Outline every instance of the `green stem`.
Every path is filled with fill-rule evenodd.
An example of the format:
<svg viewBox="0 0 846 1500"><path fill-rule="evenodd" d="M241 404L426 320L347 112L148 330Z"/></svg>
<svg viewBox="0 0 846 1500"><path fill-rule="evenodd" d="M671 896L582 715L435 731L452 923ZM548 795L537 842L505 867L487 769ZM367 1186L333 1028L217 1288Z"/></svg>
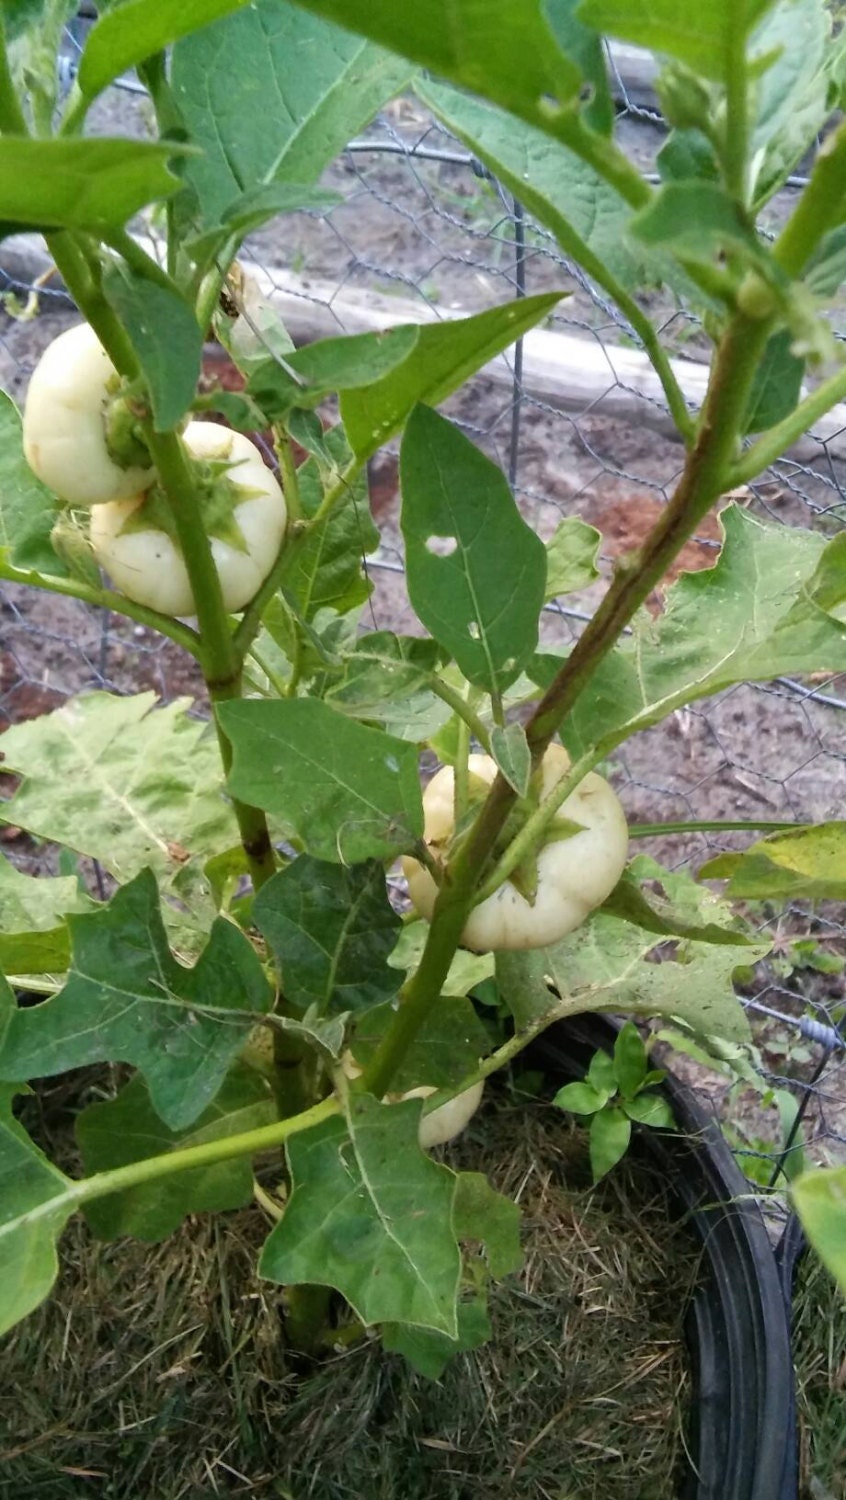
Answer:
<svg viewBox="0 0 846 1500"><path fill-rule="evenodd" d="M318 1285L300 1284L288 1286L286 1291L287 1312L284 1321L286 1340L291 1347L306 1354L313 1354L326 1346L330 1303L332 1292L330 1287Z"/></svg>
<svg viewBox="0 0 846 1500"><path fill-rule="evenodd" d="M297 469L294 459L292 441L287 433L283 432L275 446L280 466L280 472L289 521L300 521L303 517L303 511Z"/></svg>
<svg viewBox="0 0 846 1500"><path fill-rule="evenodd" d="M844 195L846 191L846 122L843 122L823 143L819 149L809 182L798 201L795 209L773 247L774 258L788 277L797 278L807 265L824 235L842 222Z"/></svg>
<svg viewBox="0 0 846 1500"><path fill-rule="evenodd" d="M200 637L191 627L130 600L124 596L109 590L98 590L76 579L55 577L16 567L0 557L0 576L4 581L22 584L67 597L74 597L95 608L106 608L146 626L171 639L199 660L201 653Z"/></svg>
<svg viewBox="0 0 846 1500"><path fill-rule="evenodd" d="M120 255L133 272L145 280L153 282L176 297L181 297L180 290L165 269L123 228L108 227L103 230L103 240Z"/></svg>
<svg viewBox="0 0 846 1500"><path fill-rule="evenodd" d="M463 823L466 810L469 804L470 785L469 768L470 738L470 729L463 716L459 720L454 772L454 786L453 803L454 825L457 829Z"/></svg>
<svg viewBox="0 0 846 1500"><path fill-rule="evenodd" d="M284 1143L290 1136L313 1127L338 1112L339 1107L337 1099L329 1097L301 1114L251 1131L147 1158L109 1171L98 1173L73 1185L67 1196L78 1205L166 1177L173 1173L247 1156L253 1156ZM46 1207L57 1205L54 1198Z"/></svg>
<svg viewBox="0 0 846 1500"><path fill-rule="evenodd" d="M258 891L276 872L277 865L265 813L260 809L232 797L231 801L247 861L254 892ZM214 683L207 681L212 706L242 697L242 674L240 668L229 681ZM215 714L215 725L225 777L230 773L233 759L231 744Z"/></svg>
<svg viewBox="0 0 846 1500"><path fill-rule="evenodd" d="M145 437L162 486L170 504L179 543L190 581L203 647L205 676L210 689L227 686L239 675L240 663L222 596L220 580L214 561L210 539L204 528L194 474L182 441L176 433L157 433L148 422L145 428Z"/></svg>
<svg viewBox="0 0 846 1500"><path fill-rule="evenodd" d="M726 832L731 831L754 832L778 832L791 831L805 826L795 820L791 821L725 820L685 820L663 823L630 825L628 832L632 839L701 832Z"/></svg>
<svg viewBox="0 0 846 1500"><path fill-rule="evenodd" d="M474 904L478 904L486 899L498 889L519 864L535 850L549 825L555 817L562 803L566 800L601 757L601 753L594 749L570 767L567 773L543 800L528 818L474 895Z"/></svg>
<svg viewBox="0 0 846 1500"><path fill-rule="evenodd" d="M733 469L740 413L744 411L771 325L740 316L733 320L719 344L695 442L674 494L638 553L619 568L600 605L529 721L526 734L536 759L542 754L601 660L607 655L638 608L642 605L719 496L735 478Z"/></svg>
<svg viewBox="0 0 846 1500"><path fill-rule="evenodd" d="M729 193L745 208L747 200L748 111L745 6L739 3L729 7L727 24L726 65L726 108L725 137L723 147L723 165L726 187Z"/></svg>
<svg viewBox="0 0 846 1500"><path fill-rule="evenodd" d="M205 333L209 329L231 266L238 249L239 243L237 236L231 236L221 247L216 256L214 267L203 275L197 295L196 306L198 322Z"/></svg>
<svg viewBox="0 0 846 1500"><path fill-rule="evenodd" d="M0 6L0 132L4 134L25 135L29 134L25 117L12 77L9 62L5 31L5 20Z"/></svg>
<svg viewBox="0 0 846 1500"><path fill-rule="evenodd" d="M467 727L472 735L481 746L485 753L490 754L490 737L485 725L459 691L447 684L434 672L426 680L425 686L436 696L446 703Z"/></svg>
<svg viewBox="0 0 846 1500"><path fill-rule="evenodd" d="M256 594L244 612L241 620L235 630L233 639L235 648L241 660L246 655L259 631L264 611L271 598L277 593L285 574L289 568L298 542L303 533L302 523L295 522L287 529L273 566Z"/></svg>
<svg viewBox="0 0 846 1500"><path fill-rule="evenodd" d="M280 1222L285 1208L268 1194L258 1181L254 1179L253 1188L253 1194L254 1198L274 1222Z"/></svg>
<svg viewBox="0 0 846 1500"><path fill-rule="evenodd" d="M739 415L745 407L770 326L738 315L729 326L718 348L696 438L675 493L642 547L640 556L619 569L596 613L527 724L527 738L536 764L598 665L611 650L626 626L725 487L725 477L736 450ZM439 995L474 899L475 890L515 799L515 792L499 774L477 818L453 855L437 898L426 944L418 970L404 986L395 1020L365 1071L365 1085L381 1095Z"/></svg>
<svg viewBox="0 0 846 1500"><path fill-rule="evenodd" d="M119 373L130 379L136 378L139 370L137 358L125 331L103 295L96 269L81 239L72 235L69 231L55 231L45 236L46 245L67 288L80 310L95 332Z"/></svg>
<svg viewBox="0 0 846 1500"><path fill-rule="evenodd" d="M611 184L633 209L642 209L651 201L653 190L619 147L611 140L586 127L578 111L573 108L546 112L545 130L567 146L584 161L594 168L605 181Z"/></svg>
<svg viewBox="0 0 846 1500"><path fill-rule="evenodd" d="M215 565L210 540L204 528L193 473L181 439L174 433L157 434L148 423L145 434L161 483L169 501L194 600L201 637L201 662L212 706L241 696L243 655L235 641L223 601L219 576ZM259 809L232 798L232 802L255 891L275 873L276 865L265 814ZM216 727L224 770L228 775L232 761L232 748L215 714Z"/></svg>
<svg viewBox="0 0 846 1500"><path fill-rule="evenodd" d="M826 379L785 418L770 429L746 450L732 468L728 476L728 488L735 488L752 480L771 465L797 442L828 412L840 401L846 399L846 370L840 369Z"/></svg>
<svg viewBox="0 0 846 1500"><path fill-rule="evenodd" d="M282 698L288 696L288 682L276 673L253 644L247 654L266 677L277 697Z"/></svg>

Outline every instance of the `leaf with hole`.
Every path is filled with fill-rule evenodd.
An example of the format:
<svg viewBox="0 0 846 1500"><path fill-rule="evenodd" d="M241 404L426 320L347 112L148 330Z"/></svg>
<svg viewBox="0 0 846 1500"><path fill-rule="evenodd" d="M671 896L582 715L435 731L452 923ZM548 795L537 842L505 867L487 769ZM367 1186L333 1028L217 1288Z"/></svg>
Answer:
<svg viewBox="0 0 846 1500"><path fill-rule="evenodd" d="M546 578L546 552L542 542L521 516L503 473L454 426L429 408L418 405L407 424L401 450L402 530L405 543L408 592L414 610L434 638L452 655L467 680L497 695L515 680L535 649Z"/></svg>

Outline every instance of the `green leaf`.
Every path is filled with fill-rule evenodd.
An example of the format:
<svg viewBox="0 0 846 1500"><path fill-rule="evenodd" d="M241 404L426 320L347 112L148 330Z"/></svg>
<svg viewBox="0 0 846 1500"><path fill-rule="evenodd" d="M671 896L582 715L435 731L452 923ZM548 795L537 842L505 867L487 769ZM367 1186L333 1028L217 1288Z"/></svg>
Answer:
<svg viewBox="0 0 846 1500"><path fill-rule="evenodd" d="M846 1292L846 1166L806 1171L793 1182L790 1190L794 1206L811 1245L844 1292Z"/></svg>
<svg viewBox="0 0 846 1500"><path fill-rule="evenodd" d="M743 423L743 435L761 432L775 425L791 413L800 399L806 361L792 353L793 335L788 328L770 336L756 372Z"/></svg>
<svg viewBox="0 0 846 1500"><path fill-rule="evenodd" d="M11 562L16 566L55 576L66 576L68 571L51 545L50 534L60 512L55 496L35 476L23 456L21 419L15 404L5 392L0 391L0 550L8 549Z"/></svg>
<svg viewBox="0 0 846 1500"><path fill-rule="evenodd" d="M720 168L713 146L703 132L696 128L673 129L656 156L656 163L662 180L666 182L696 178L716 181L719 177Z"/></svg>
<svg viewBox="0 0 846 1500"><path fill-rule="evenodd" d="M605 135L612 134L615 117L615 109L608 78L605 50L601 36L575 14L580 0L544 0L543 11L563 53L577 65L591 91L591 98L583 108L585 123L593 130Z"/></svg>
<svg viewBox="0 0 846 1500"><path fill-rule="evenodd" d="M454 426L429 408L417 406L407 425L401 450L402 530L405 543L408 594L416 614L433 636L453 657L467 680L498 694L514 681L535 650L546 577L546 553L542 542L521 516L503 473Z"/></svg>
<svg viewBox="0 0 846 1500"><path fill-rule="evenodd" d="M362 474L346 487L343 498L322 522L309 531L304 543L294 548L282 578L282 586L293 599L304 620L312 621L319 610L329 608L345 614L367 600L373 587L362 573L362 559L379 545L379 533L370 514L366 479ZM324 483L332 484L337 476L333 472L325 481L319 461L311 457L298 469L298 485L305 519L313 517L324 497ZM326 434L326 443L339 468L345 465L349 453L342 429L334 429ZM264 621L272 628L267 614Z"/></svg>
<svg viewBox="0 0 846 1500"><path fill-rule="evenodd" d="M492 1332L485 1298L477 1296L472 1300L459 1302L457 1312L457 1336L453 1339L442 1333L398 1323L385 1323L382 1328L382 1343L385 1351L403 1356L417 1373L428 1379L439 1380L450 1362L459 1353L472 1351L480 1347L490 1339Z"/></svg>
<svg viewBox="0 0 846 1500"><path fill-rule="evenodd" d="M631 220L631 233L646 244L669 248L689 258L711 261L717 252L728 246L740 246L754 259L764 261L764 250L736 202L720 184L707 180L669 181L659 190L651 203Z"/></svg>
<svg viewBox="0 0 846 1500"><path fill-rule="evenodd" d="M494 954L476 954L460 948L456 951L442 987L442 997L466 995L490 978L494 972ZM392 966L408 971L416 969L420 962L429 932L429 923L419 919L405 925L389 961Z"/></svg>
<svg viewBox="0 0 846 1500"><path fill-rule="evenodd" d="M542 1027L556 1019L587 1012L616 1012L650 1017L659 1015L679 1017L700 1037L712 1035L741 1044L749 1042L749 1026L743 1009L733 992L731 980L741 956L736 948L689 942L681 943L671 958L665 951L666 941L599 912L594 913L582 927L551 948L524 953L498 953L496 963L501 992L519 1027ZM744 960L753 963L768 952L768 943L745 949Z"/></svg>
<svg viewBox="0 0 846 1500"><path fill-rule="evenodd" d="M121 320L135 352L150 394L155 432L166 432L176 427L193 402L201 370L203 335L192 309L184 298L113 263L105 269L103 289L108 301Z"/></svg>
<svg viewBox="0 0 846 1500"><path fill-rule="evenodd" d="M710 0L709 5L679 5L676 0L582 0L578 13L580 19L600 32L680 59L696 72L716 81L724 81L733 51L772 4L773 0L724 0Z"/></svg>
<svg viewBox="0 0 846 1500"><path fill-rule="evenodd" d="M755 843L743 852L722 854L707 863L699 872L699 879L729 879L725 895L732 900L777 899L786 903L797 900L846 900L846 821L833 821L772 835Z"/></svg>
<svg viewBox="0 0 846 1500"><path fill-rule="evenodd" d="M406 87L411 71L407 64L279 0L258 0L177 43L172 54L172 91L191 140L202 148L203 156L186 164L185 177L196 198L202 228L217 227L235 200L244 193L279 180L310 186L388 99Z"/></svg>
<svg viewBox="0 0 846 1500"><path fill-rule="evenodd" d="M835 104L836 90L843 80L844 36L832 37L832 12L823 0L784 0L772 8L755 32L752 42L753 55L770 58L770 64L755 81L753 92L754 109L749 152L751 167L751 191L756 208L771 197L787 178L822 131Z"/></svg>
<svg viewBox="0 0 846 1500"><path fill-rule="evenodd" d="M654 619L644 610L635 617L632 635L604 659L568 717L562 736L571 754L578 755L590 747L606 752L636 731L662 720L676 708L740 682L815 671L846 671L846 626L828 612L846 597L846 546L836 538L827 545L822 535L797 528L764 524L737 506L729 506L719 517L726 538L714 568L683 576L667 591L665 612ZM531 677L544 686L561 664L556 657Z"/></svg>
<svg viewBox="0 0 846 1500"><path fill-rule="evenodd" d="M632 218L631 208L595 169L549 135L472 96L427 78L415 80L415 93L511 191L538 222L551 229L565 253L598 281L605 281L604 267L628 290L640 289L645 278L646 251L630 238L629 229Z"/></svg>
<svg viewBox="0 0 846 1500"><path fill-rule="evenodd" d="M215 1095L257 1018L270 1009L271 993L257 957L246 937L229 921L217 918L204 952L191 970L181 966L171 954L162 922L155 879L148 870L118 891L109 904L93 914L69 916L72 950L68 982L58 994L40 1004L19 1009L12 1015L0 1053L0 1080L50 1076L95 1062L117 1060L133 1064L145 1075L155 1111L174 1131L194 1122Z"/></svg>
<svg viewBox="0 0 846 1500"><path fill-rule="evenodd" d="M341 414L351 449L363 463L400 430L418 402L435 407L492 358L503 351L552 312L563 294L556 292L520 299L469 317L421 326L417 343L409 358L388 376L363 389L342 392Z"/></svg>
<svg viewBox="0 0 846 1500"><path fill-rule="evenodd" d="M408 358L418 343L420 325L406 324L380 331L325 339L306 345L285 358L284 366L272 358L256 365L251 371L248 389L272 421L282 420L292 407L308 408L316 406L331 393L368 386L386 377Z"/></svg>
<svg viewBox="0 0 846 1500"><path fill-rule="evenodd" d="M624 1111L616 1107L607 1107L593 1116L589 1134L589 1149L593 1179L596 1184L624 1157L629 1145L631 1136L631 1123Z"/></svg>
<svg viewBox="0 0 846 1500"><path fill-rule="evenodd" d="M520 1210L517 1203L493 1189L483 1173L462 1172L457 1175L453 1205L453 1228L458 1241L481 1241L484 1245L490 1275L497 1279L518 1271L524 1262L520 1239Z"/></svg>
<svg viewBox="0 0 846 1500"><path fill-rule="evenodd" d="M87 1106L76 1119L76 1135L87 1175L118 1168L159 1155L260 1128L273 1122L279 1113L269 1080L243 1062L237 1062L225 1079L217 1095L189 1130L170 1130L159 1118L142 1077L137 1074L115 1099ZM253 1196L253 1167L248 1156L179 1171L90 1202L85 1208L86 1219L96 1237L109 1240L128 1235L155 1243L174 1232L188 1214L224 1211L246 1206Z"/></svg>
<svg viewBox="0 0 846 1500"><path fill-rule="evenodd" d="M617 1091L617 1080L613 1057L602 1048L598 1048L591 1058L586 1077L589 1084L599 1091L605 1091L611 1098Z"/></svg>
<svg viewBox="0 0 846 1500"><path fill-rule="evenodd" d="M646 1092L624 1102L622 1107L630 1120L651 1128L675 1129L675 1121L670 1102L661 1095Z"/></svg>
<svg viewBox="0 0 846 1500"><path fill-rule="evenodd" d="M99 19L89 34L79 63L78 84L82 94L91 100L122 74L177 40L244 6L248 0L124 0L121 4Z"/></svg>
<svg viewBox="0 0 846 1500"><path fill-rule="evenodd" d="M400 975L386 963L402 922L388 901L383 867L378 861L344 867L302 855L263 886L253 904L252 919L269 943L279 971L286 1002L303 1010L314 1004L320 1013L358 1011L395 995L399 987Z"/></svg>
<svg viewBox="0 0 846 1500"><path fill-rule="evenodd" d="M286 182L271 182L241 193L222 213L220 224L188 238L185 247L196 261L203 262L214 254L219 244L234 235L240 240L276 216L303 211L326 211L343 201L338 194L301 184Z"/></svg>
<svg viewBox="0 0 846 1500"><path fill-rule="evenodd" d="M581 85L580 69L559 51L541 0L471 0L430 0L424 8L399 7L391 0L297 0L310 11L338 22L473 92L480 93L535 123L545 123L550 113L571 102Z"/></svg>
<svg viewBox="0 0 846 1500"><path fill-rule="evenodd" d="M631 1100L643 1085L648 1069L648 1058L644 1043L636 1027L630 1022L626 1022L618 1034L615 1042L613 1060L615 1076L619 1092L624 1100Z"/></svg>
<svg viewBox="0 0 846 1500"><path fill-rule="evenodd" d="M610 1095L606 1090L596 1088L587 1082L574 1082L559 1089L552 1101L558 1108L576 1114L591 1115L604 1108Z"/></svg>
<svg viewBox="0 0 846 1500"><path fill-rule="evenodd" d="M50 1162L29 1138L12 1113L12 1100L22 1089L14 1085L0 1088L0 1336L29 1314L49 1293L57 1275L56 1241L75 1207L74 1184Z"/></svg>
<svg viewBox="0 0 846 1500"><path fill-rule="evenodd" d="M173 157L186 149L174 143L157 144L127 139L93 138L67 138L39 140L7 135L0 138L0 221L24 227L65 228L97 232L108 226L121 226L148 203L170 196L181 184L168 165Z"/></svg>
<svg viewBox="0 0 846 1500"><path fill-rule="evenodd" d="M9 728L4 735L5 768L23 777L18 793L3 805L6 819L34 834L99 860L118 882L126 882L148 865L164 878L170 878L184 865L186 854L204 857L232 848L238 836L234 814L222 795L219 750L208 726L187 716L190 699L178 699L154 712L154 692L123 698L100 692L72 699L51 714Z"/></svg>
<svg viewBox="0 0 846 1500"><path fill-rule="evenodd" d="M8 974L51 973L66 970L69 954L68 932L63 919L66 914L89 911L94 903L80 891L76 877L33 877L19 871L4 857L0 856L0 969Z"/></svg>
<svg viewBox="0 0 846 1500"><path fill-rule="evenodd" d="M452 1088L477 1069L480 1061L490 1050L490 1040L470 1001L464 997L443 995L430 1011L391 1080L391 1089L400 1092L422 1085L431 1085L441 1089ZM362 1068L367 1066L387 1033L396 1021L396 1007L389 1002L375 1007L356 1019L351 1045L353 1055Z"/></svg>
<svg viewBox="0 0 846 1500"><path fill-rule="evenodd" d="M842 224L823 237L816 252L808 264L804 278L805 284L810 292L817 298L828 299L835 295L846 278L846 224Z"/></svg>
<svg viewBox="0 0 846 1500"><path fill-rule="evenodd" d="M347 1120L335 1117L288 1139L286 1149L293 1187L284 1215L264 1246L259 1264L260 1275L287 1285L305 1283L332 1286L344 1296L363 1323L397 1322L434 1329L455 1339L461 1260L451 1222L455 1176L423 1154L417 1143L420 1100L385 1106L365 1094L353 1098Z"/></svg>
<svg viewBox="0 0 846 1500"><path fill-rule="evenodd" d="M495 725L491 733L491 752L499 770L515 791L519 797L527 797L531 775L531 753L523 726L515 722L503 727Z"/></svg>
<svg viewBox="0 0 846 1500"><path fill-rule="evenodd" d="M234 750L234 762L228 783L232 795L281 818L315 858L353 864L410 850L423 831L422 800L415 747L338 714L314 698L272 702L244 701L220 704L217 714Z"/></svg>
<svg viewBox="0 0 846 1500"><path fill-rule="evenodd" d="M730 905L683 871L669 872L648 856L636 856L602 907L603 911L652 933L726 945L748 946L756 940L755 933L745 929ZM643 890L643 884L649 884L649 900Z"/></svg>
<svg viewBox="0 0 846 1500"><path fill-rule="evenodd" d="M449 720L451 709L427 687L442 655L436 641L417 637L400 637L389 631L378 631L359 637L352 652L345 659L344 676L326 692L326 700L339 710L356 718L379 721L388 732L418 743L428 740Z"/></svg>
<svg viewBox="0 0 846 1500"><path fill-rule="evenodd" d="M574 516L562 519L553 536L547 544L547 562L546 601L585 588L599 576L597 560L602 541L601 533L578 517Z"/></svg>

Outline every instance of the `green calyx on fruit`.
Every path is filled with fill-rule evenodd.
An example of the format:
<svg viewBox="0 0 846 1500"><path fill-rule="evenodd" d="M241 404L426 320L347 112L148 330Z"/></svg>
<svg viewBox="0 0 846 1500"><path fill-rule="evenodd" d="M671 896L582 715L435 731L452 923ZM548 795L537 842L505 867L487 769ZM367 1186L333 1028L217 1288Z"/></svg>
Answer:
<svg viewBox="0 0 846 1500"><path fill-rule="evenodd" d="M31 377L23 413L23 443L25 456L35 475L65 503L84 509L135 496L148 487L155 476L148 455L131 432L119 439L109 433L109 413L118 383L117 373L90 325L83 323L66 330L47 347Z"/></svg>
<svg viewBox="0 0 846 1500"><path fill-rule="evenodd" d="M222 591L224 606L234 614L250 602L275 563L284 537L287 515L283 492L253 442L212 422L190 422L182 437L189 456L199 465L198 497ZM172 514L164 496L154 486L148 493L96 508L91 517L91 540L95 556L120 591L135 602L171 616L193 616L195 603L184 559L177 541Z"/></svg>
<svg viewBox="0 0 846 1500"><path fill-rule="evenodd" d="M620 803L607 781L595 773L588 773L561 805L557 817L566 820L567 833L557 838L548 836L543 846L491 895L472 909L461 937L463 945L480 952L549 946L582 924L592 910L606 899L624 871L628 841L627 823ZM444 766L427 786L423 798L426 842L436 859L448 848L454 828L454 771ZM434 878L421 863L407 855L402 861L413 906L427 920L431 919L438 891ZM569 758L562 746L552 745L543 757L538 798L548 797L569 769ZM470 755L470 771L492 785L497 767L489 756Z"/></svg>

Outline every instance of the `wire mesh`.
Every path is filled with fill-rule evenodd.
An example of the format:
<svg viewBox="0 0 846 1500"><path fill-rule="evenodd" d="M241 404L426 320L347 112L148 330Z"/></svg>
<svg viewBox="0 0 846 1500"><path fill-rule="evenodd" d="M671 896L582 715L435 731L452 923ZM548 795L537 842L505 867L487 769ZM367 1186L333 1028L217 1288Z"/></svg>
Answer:
<svg viewBox="0 0 846 1500"><path fill-rule="evenodd" d="M282 308L298 339L360 329L374 308L398 321L472 313L500 300L557 288L567 293L550 322L551 329L579 341L564 393L537 382L518 345L509 357L509 373L484 371L447 405L451 415L505 469L526 518L547 538L564 515L579 515L602 531L604 579L616 557L642 542L670 492L683 460L660 398L626 379L626 357L640 340L623 316L496 180L410 98L390 105L325 175L341 201L322 215L302 212L254 234L242 251ZM839 815L846 786L846 678L743 685L680 711L615 752L609 771L631 820L651 823L695 819L819 820ZM742 988L766 1086L787 1092L799 1105L808 1156L822 1162L846 1158L846 1062L843 1031L846 918L835 906L764 908L760 921L774 942L773 957ZM34 591L5 585L0 593L0 727L47 712L70 694L102 687L121 693L151 688L164 700L187 695L204 712L202 681L175 645L115 615ZM0 384L19 400L40 352L76 315L66 295L48 280L31 299L44 254L35 243L10 241L0 251ZM739 499L753 514L833 534L846 524L843 466L846 447L832 424L753 483ZM418 631L405 596L399 528L396 450L388 448L370 466L371 505L382 532L381 549L366 561L374 587L364 622L368 628ZM723 1116L746 1170L760 1183L776 1169L786 1136L771 1102L685 1059L674 1062ZM668 347L694 364L708 356L698 321L661 290L642 299ZM631 98L617 74L620 139L637 164L649 170L662 137L655 109ZM670 867L697 867L710 855L748 842L743 834L696 833L650 840L643 845ZM604 588L604 580L547 608L542 643L559 648L576 637ZM95 129L144 129L133 80L125 80L98 105ZM50 856L13 828L0 833L5 852L25 869L48 869ZM608 384L582 401L578 394L578 351L602 353ZM684 568L710 566L720 541L715 522L684 550ZM62 78L69 85L88 21L80 15L69 29ZM795 178L774 208L777 219L802 179Z"/></svg>

